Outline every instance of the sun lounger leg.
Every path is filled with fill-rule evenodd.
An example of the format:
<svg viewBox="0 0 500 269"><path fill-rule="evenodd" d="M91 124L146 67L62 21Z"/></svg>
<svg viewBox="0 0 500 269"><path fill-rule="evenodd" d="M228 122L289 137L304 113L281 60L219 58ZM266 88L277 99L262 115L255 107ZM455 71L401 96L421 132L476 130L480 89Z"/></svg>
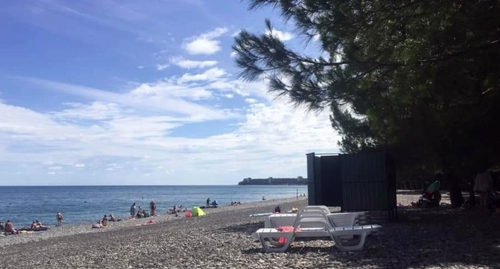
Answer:
<svg viewBox="0 0 500 269"><path fill-rule="evenodd" d="M360 236L359 243L355 245L349 246L351 245L343 245L341 237L343 236L338 236L332 233L332 238L334 241L337 247L342 251L358 251L363 249L365 241L367 234L366 232L361 232L363 233L357 234Z"/></svg>
<svg viewBox="0 0 500 269"><path fill-rule="evenodd" d="M281 234L278 236L274 235L270 236L262 234L260 234L260 241L262 245L262 247L265 252L285 252L290 246L294 238L293 234L289 233L291 234ZM285 237L286 241L283 246L277 247L270 247L269 245L274 242L275 243L279 243L273 238L277 238L278 237ZM268 239L268 241L265 240Z"/></svg>

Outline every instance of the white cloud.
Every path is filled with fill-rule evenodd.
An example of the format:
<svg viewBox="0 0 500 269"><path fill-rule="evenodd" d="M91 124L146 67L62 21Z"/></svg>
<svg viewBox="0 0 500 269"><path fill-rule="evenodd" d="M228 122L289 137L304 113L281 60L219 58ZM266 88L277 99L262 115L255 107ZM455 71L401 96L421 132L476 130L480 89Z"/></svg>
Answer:
<svg viewBox="0 0 500 269"><path fill-rule="evenodd" d="M26 108L0 102L0 136L0 165L15 164L38 165L40 175L46 175L47 171L61 173L66 170L74 172L73 181L81 174L81 181L90 184L134 184L137 177L148 172L151 176L145 184L160 182L170 184L175 182L164 182L165 170L173 177L182 175L186 180L185 184L202 184L197 180L202 174L218 179L217 183L235 183L235 177L284 176L305 176L305 153L317 150L324 152L337 151L337 136L331 127L327 112L316 114L293 108L286 100L273 100L273 96L267 92L267 85L263 82L249 83L231 78L223 69L213 68L205 71L138 85L134 89L118 93L48 81L34 79L29 81L40 87L89 98L89 103L66 103L62 108L49 112L39 112ZM242 106L234 108L225 99L210 99L216 97L230 98L238 95L246 101ZM221 121L212 129L206 130L217 135L206 135L205 130L210 124L198 125L202 122L215 119L235 119L230 122ZM189 126L190 130L197 130L195 138L180 126ZM92 178L106 177L106 181L86 181L93 172ZM216 100L219 107L206 105ZM66 165L80 169L62 169ZM164 108L172 105L179 105L175 109ZM175 99L183 103L169 102ZM106 175L106 169L114 170ZM12 174L23 169L18 167Z"/></svg>
<svg viewBox="0 0 500 269"><path fill-rule="evenodd" d="M194 85L187 86L178 84L174 82L164 81L159 82L150 84L144 83L140 85L130 93L133 95L141 99L145 98L149 98L153 97L157 99L169 98L172 97L189 99L194 100L206 99L212 96L212 92L202 87ZM188 77L195 77L196 75L189 76L185 75Z"/></svg>
<svg viewBox="0 0 500 269"><path fill-rule="evenodd" d="M65 104L71 108L56 112L54 115L56 118L65 119L71 118L76 119L86 119L99 120L117 117L121 112L122 109L117 104L113 103L109 103L101 102L97 101L90 104L73 103L69 103Z"/></svg>
<svg viewBox="0 0 500 269"><path fill-rule="evenodd" d="M162 64L157 64L156 68L157 68L158 71L161 71L169 67L171 65L167 64L161 65Z"/></svg>
<svg viewBox="0 0 500 269"><path fill-rule="evenodd" d="M288 41L292 39L294 37L293 34L287 32L283 32L275 29L273 29L272 32L268 30L267 29L265 33L268 35L273 35L271 36L275 37L284 42L284 41Z"/></svg>
<svg viewBox="0 0 500 269"><path fill-rule="evenodd" d="M52 166L47 169L51 170L62 170L63 169L62 166Z"/></svg>
<svg viewBox="0 0 500 269"><path fill-rule="evenodd" d="M190 86L175 84L176 90L171 94L167 93L160 96L153 94L143 94L143 91L137 91L133 90L125 93L118 93L82 86L33 78L20 78L27 82L38 86L43 89L53 90L64 93L84 97L93 100L97 100L103 102L115 103L123 106L135 108L142 110L161 112L172 112L190 116L195 118L214 119L218 119L233 118L238 115L221 110L209 107L193 102L188 101L177 97L175 93L184 96L183 90ZM204 76L211 75L220 75L221 72L216 70L209 70L203 76L197 75L192 75L187 74L185 79L189 80L192 79L199 80ZM193 88L188 88L187 93L192 92ZM195 87L194 90L201 90Z"/></svg>
<svg viewBox="0 0 500 269"><path fill-rule="evenodd" d="M144 69L146 67L144 66L137 66L138 69Z"/></svg>
<svg viewBox="0 0 500 269"><path fill-rule="evenodd" d="M218 62L214 60L202 61L196 61L183 59L182 57L175 57L171 59L171 63L185 69L201 68L205 68L215 66Z"/></svg>
<svg viewBox="0 0 500 269"><path fill-rule="evenodd" d="M178 81L180 83L184 83L194 81L214 81L225 75L226 75L226 73L223 69L217 68L211 68L202 73L191 75L193 74L185 74L180 77Z"/></svg>
<svg viewBox="0 0 500 269"><path fill-rule="evenodd" d="M188 53L193 55L202 54L208 55L213 54L221 50L220 43L216 38L220 37L228 31L228 29L224 27L222 28L216 28L215 30L196 36L185 39L182 45L183 49L185 49Z"/></svg>
<svg viewBox="0 0 500 269"><path fill-rule="evenodd" d="M233 51L232 53L231 51L230 57L235 57L237 54L237 52Z"/></svg>
<svg viewBox="0 0 500 269"><path fill-rule="evenodd" d="M239 35L241 31L242 30L235 30L237 31L233 32L232 37L235 37Z"/></svg>

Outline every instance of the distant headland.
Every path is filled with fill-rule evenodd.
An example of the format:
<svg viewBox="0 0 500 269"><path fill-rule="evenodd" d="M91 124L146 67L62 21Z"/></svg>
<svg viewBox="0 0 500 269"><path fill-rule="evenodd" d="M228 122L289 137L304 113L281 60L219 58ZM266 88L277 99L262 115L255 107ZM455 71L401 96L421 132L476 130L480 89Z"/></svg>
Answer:
<svg viewBox="0 0 500 269"><path fill-rule="evenodd" d="M275 178L271 177L263 179L259 178L254 179L250 178L246 178L242 181L237 184L240 185L307 185L307 178L304 178L300 176L296 178Z"/></svg>

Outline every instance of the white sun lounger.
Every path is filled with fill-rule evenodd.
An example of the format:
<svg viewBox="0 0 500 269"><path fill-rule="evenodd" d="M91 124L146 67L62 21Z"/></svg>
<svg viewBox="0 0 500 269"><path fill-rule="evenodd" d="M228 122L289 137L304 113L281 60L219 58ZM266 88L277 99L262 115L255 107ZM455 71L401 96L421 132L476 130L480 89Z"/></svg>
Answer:
<svg viewBox="0 0 500 269"><path fill-rule="evenodd" d="M319 233L323 237L324 235L331 237L337 247L342 251L358 251L363 249L366 238L370 233L382 227L378 225L362 225L364 226L342 227L335 227L329 230L318 228L305 228L298 232L294 231L290 232L281 232L276 229L266 228L260 229L255 233L258 235L264 251L269 252L284 252L288 249L295 238L315 238ZM359 236L359 240L355 245L345 244L344 240L341 236ZM282 237L286 238L286 242L280 246L276 247L271 247L270 244L276 244L281 236Z"/></svg>
<svg viewBox="0 0 500 269"><path fill-rule="evenodd" d="M372 225L354 226L352 220L350 226L341 227L333 225L323 210L309 210L305 208L296 215L293 225L293 231L289 232L281 232L274 228L268 228L260 229L253 235L259 239L264 250L270 252L282 252L287 250L295 238L331 237L338 247L343 251L362 250L367 235L381 227L378 225ZM343 240L351 239L355 236L359 236L359 242L354 245L345 245ZM279 237L286 238L286 242L277 247L269 246L278 244Z"/></svg>
<svg viewBox="0 0 500 269"><path fill-rule="evenodd" d="M357 212L351 213L331 213L324 216L326 217L332 226L342 227L353 226L358 225L358 219L362 213L361 214ZM264 228L275 228L283 226L293 226L294 223L297 217L297 214L272 214L265 219L264 224ZM302 225L301 228L309 228L313 226L307 225Z"/></svg>

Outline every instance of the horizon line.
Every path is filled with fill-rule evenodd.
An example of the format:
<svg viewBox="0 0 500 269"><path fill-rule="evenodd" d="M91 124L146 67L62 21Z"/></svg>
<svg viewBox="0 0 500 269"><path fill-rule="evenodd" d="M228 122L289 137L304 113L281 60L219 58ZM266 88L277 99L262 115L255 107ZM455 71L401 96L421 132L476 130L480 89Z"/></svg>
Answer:
<svg viewBox="0 0 500 269"><path fill-rule="evenodd" d="M124 186L128 187L128 186L132 187L151 186L183 186L181 187L190 186L284 186L282 185L248 185L228 184L216 184L212 185L0 185L0 187L120 187ZM306 185L290 185L293 186L308 186Z"/></svg>

